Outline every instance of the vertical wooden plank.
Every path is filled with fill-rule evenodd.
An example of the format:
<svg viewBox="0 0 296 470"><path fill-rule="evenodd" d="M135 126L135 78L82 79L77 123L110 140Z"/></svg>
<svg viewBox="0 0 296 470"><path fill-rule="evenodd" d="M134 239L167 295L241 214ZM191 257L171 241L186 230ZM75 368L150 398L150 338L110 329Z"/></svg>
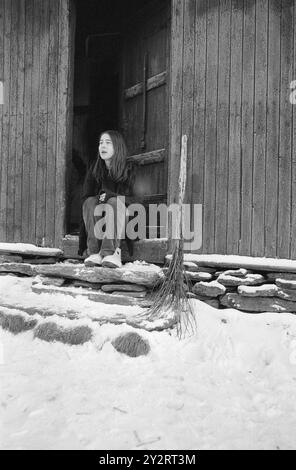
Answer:
<svg viewBox="0 0 296 470"><path fill-rule="evenodd" d="M166 1L160 10L157 7L153 12L153 16L148 16L147 29L146 50L148 53L148 78L167 70L167 63L168 51L167 46L168 24L168 14L169 6ZM167 102L168 78L167 83L160 87L150 91L147 95L147 110L148 108L147 118L146 135L147 151L159 148L167 148L168 113ZM159 178L160 174L154 170L154 178ZM166 190L166 185L161 187L164 193Z"/></svg>
<svg viewBox="0 0 296 470"><path fill-rule="evenodd" d="M204 227L205 208L204 205L204 178L205 156L205 124L206 102L206 62L207 54L206 33L207 27L206 23L207 17L207 0L203 0L196 2L195 25L195 79L194 102L193 137L193 143L192 180L192 202L198 204L202 204L203 208L203 231ZM201 246L201 252L205 248ZM203 237L204 240L204 232Z"/></svg>
<svg viewBox="0 0 296 470"><path fill-rule="evenodd" d="M68 46L69 50L68 55L68 68L67 91L67 104L66 127L66 189L66 196L65 194L66 201L65 222L64 231L59 241L59 246L62 247L62 238L65 234L68 228L67 224L70 223L70 212L71 208L70 203L70 180L71 176L72 154L73 145L72 141L73 137L73 126L74 104L74 73L75 43L76 21L76 6L74 0L69 0L69 26L68 24L69 31Z"/></svg>
<svg viewBox="0 0 296 470"><path fill-rule="evenodd" d="M265 163L266 155L266 100L267 78L267 37L268 3L266 0L258 0L256 3L256 43L255 66L255 100L254 133L255 133L254 142L253 188L252 249L252 256L263 256L265 243L264 237L265 231L265 171L266 167Z"/></svg>
<svg viewBox="0 0 296 470"><path fill-rule="evenodd" d="M58 31L58 0L50 0L49 5L49 44L48 67L48 119L46 169L46 223L45 227L46 239L46 245L51 246L54 244L55 236L55 220L56 176L56 143L57 137L56 133L57 129L57 97L58 61L58 46L59 42Z"/></svg>
<svg viewBox="0 0 296 470"><path fill-rule="evenodd" d="M207 52L206 75L206 110L205 133L205 169L204 176L205 180L204 189L204 220L203 251L206 253L214 253L215 220L215 191L217 143L217 93L218 85L217 81L218 75L218 42L219 8L219 4L211 5L211 2L208 0L207 5Z"/></svg>
<svg viewBox="0 0 296 470"><path fill-rule="evenodd" d="M242 105L242 134L241 138L242 146L241 150L242 154L241 199L241 220L240 224L241 228L240 248L239 253L242 255L251 255L252 225L252 215L253 171L253 145L254 135L253 131L254 121L254 76L255 54L255 3L251 0L245 0L244 7L243 44Z"/></svg>
<svg viewBox="0 0 296 470"><path fill-rule="evenodd" d="M47 138L47 111L48 89L48 50L49 36L48 19L49 9L48 11L49 2L42 0L40 3L40 24L39 47L39 89L38 98L39 114L37 138L37 146L38 150L37 157L37 165L36 198L36 243L40 245L45 242L45 219L46 215L45 194L46 168Z"/></svg>
<svg viewBox="0 0 296 470"><path fill-rule="evenodd" d="M292 74L293 70L293 42L294 38L293 33L293 6L291 1L286 1L282 0L281 31L281 81L280 104L280 134L279 157L279 192L278 215L278 249L277 256L287 259L290 255L290 235L291 213L291 173L292 169L291 165L292 149L291 137L292 131L292 108L289 103L290 83L293 78Z"/></svg>
<svg viewBox="0 0 296 470"><path fill-rule="evenodd" d="M219 55L218 92L217 123L217 152L216 175L216 212L215 235L215 252L222 254L226 253L227 249L227 198L228 164L229 142L229 109L230 87L230 56L231 40L230 36L231 30L231 0L220 0L220 7L219 30Z"/></svg>
<svg viewBox="0 0 296 470"><path fill-rule="evenodd" d="M292 137L292 209L291 232L291 258L296 260L296 156L295 158L296 152L296 103L292 107L293 122ZM293 26L294 36L294 46L293 69L293 80L296 80L296 1L294 0L293 8L294 28Z"/></svg>
<svg viewBox="0 0 296 470"><path fill-rule="evenodd" d="M182 105L183 53L183 34L184 12L184 4L183 0L172 0L172 7L171 52L171 63L170 114L170 140L168 172L168 199L169 203L175 203L177 199L177 187L180 157L181 139Z"/></svg>
<svg viewBox="0 0 296 470"><path fill-rule="evenodd" d="M192 191L193 145L193 119L194 77L195 63L194 65L195 53L194 47L195 31L195 14L196 6L194 0L184 0L184 28L183 39L184 43L183 66L183 86L182 109L182 135L186 134L188 138L187 145L187 172L186 191L184 201L184 203L192 203ZM186 221L186 224L192 223L192 219L191 221Z"/></svg>
<svg viewBox="0 0 296 470"><path fill-rule="evenodd" d="M23 208L22 186L23 174L23 148L24 126L24 78L25 34L25 1L18 1L18 19L19 17L17 33L18 44L17 53L17 118L15 168L15 182L14 205L14 229L13 242L22 242Z"/></svg>
<svg viewBox="0 0 296 470"><path fill-rule="evenodd" d="M4 0L0 0L0 79L3 83L4 77ZM1 155L0 162L0 182L2 182L2 161L3 157L2 148L2 137L3 115L3 104L0 104L0 151ZM2 237L4 226L4 220L3 214L1 210L2 205L1 204L1 188L0 191L0 241L2 241Z"/></svg>
<svg viewBox="0 0 296 470"><path fill-rule="evenodd" d="M18 42L18 19L19 15L18 2L14 0L11 3L11 26L10 49L10 95L9 118L9 145L8 156L7 179L7 194L6 219L7 227L6 231L7 235L7 241L12 242L14 241L15 228L14 223L14 215L15 193L16 186L15 177L16 155L16 144L17 122L17 91L18 69Z"/></svg>
<svg viewBox="0 0 296 470"><path fill-rule="evenodd" d="M29 238L32 243L36 243L36 207L37 203L36 199L37 177L38 142L39 112L39 90L40 86L39 79L40 45L40 10L41 4L39 0L34 0L33 19L33 49L32 72L32 98L31 107L32 111L31 116L31 148L30 171L30 194L29 198L30 202L29 211Z"/></svg>
<svg viewBox="0 0 296 470"><path fill-rule="evenodd" d="M66 171L67 137L68 90L69 70L69 0L59 0L59 44L58 67L58 90L57 113L57 136L56 159L56 194L55 217L55 244L59 246L65 233L66 223L65 217L66 215Z"/></svg>
<svg viewBox="0 0 296 470"><path fill-rule="evenodd" d="M231 36L231 60L230 101L229 141L229 166L228 189L228 205L227 228L227 252L231 254L238 254L239 250L240 230L240 202L241 180L241 100L242 78L242 28L243 12L241 0L232 0L232 7Z"/></svg>
<svg viewBox="0 0 296 470"><path fill-rule="evenodd" d="M167 113L166 121L167 125L166 126L164 138L165 143L165 147L168 151L169 146L169 111L170 107L169 102L170 98L169 93L170 87L169 82L170 84L170 72L171 66L170 62L171 56L171 0L168 0L166 9L167 9L166 17L165 38L165 43L166 57L165 68L167 72L167 80L165 94L165 109ZM168 191L168 153L167 151L167 156L165 161L163 165L163 174L165 182L166 195Z"/></svg>
<svg viewBox="0 0 296 470"><path fill-rule="evenodd" d="M281 6L281 2L269 1L268 47L268 91L267 106L266 157L266 189L265 212L265 256L270 257L276 257L277 253L277 218L278 196L278 163L279 129L279 107L280 101L279 97L280 85L280 28Z"/></svg>
<svg viewBox="0 0 296 470"><path fill-rule="evenodd" d="M7 180L8 171L9 151L9 140L10 118L9 105L10 107L10 48L11 26L11 3L9 0L5 0L4 7L5 9L4 20L4 92L3 118L2 131L2 141L1 158L2 162L1 183L0 189L1 193L1 213L0 236L1 241L7 241Z"/></svg>
<svg viewBox="0 0 296 470"><path fill-rule="evenodd" d="M26 0L26 9L25 13L26 17L25 26L25 62L24 66L25 72L24 97L24 124L23 153L22 186L22 241L25 243L36 241L30 239L30 171L33 154L31 146L31 137L32 131L31 127L32 117L32 99L33 77L32 71L33 65L33 33L34 11L34 0Z"/></svg>

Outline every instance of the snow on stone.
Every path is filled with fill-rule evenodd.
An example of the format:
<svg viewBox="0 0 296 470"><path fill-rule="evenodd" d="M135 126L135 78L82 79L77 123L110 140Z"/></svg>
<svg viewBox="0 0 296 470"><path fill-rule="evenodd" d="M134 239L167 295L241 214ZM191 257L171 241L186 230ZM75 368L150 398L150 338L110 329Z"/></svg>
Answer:
<svg viewBox="0 0 296 470"><path fill-rule="evenodd" d="M30 255L43 256L59 256L63 254L62 250L56 248L52 248L38 247L32 244L16 243L0 243L0 253L13 253Z"/></svg>
<svg viewBox="0 0 296 470"><path fill-rule="evenodd" d="M266 313L258 315L247 314L231 309L217 310L199 301L193 301L196 314L197 333L180 341L173 332L140 332L150 343L151 351L147 357L131 358L118 353L111 344L111 340L121 333L134 330L126 325L105 325L91 324L95 332L93 340L81 346L70 346L59 343L48 343L34 338L31 331L16 336L0 329L1 360L0 367L1 395L1 410L0 445L2 449L174 449L295 449L296 405L296 320L295 315ZM13 295L21 301L25 290L21 285L31 280L9 276L0 276L0 292L2 297ZM40 295L40 305L50 302L62 310L62 296ZM91 309L89 301L67 298L65 303ZM95 304L95 308L113 311L115 307ZM115 306L117 309L136 308ZM69 320L57 318L68 324Z"/></svg>
<svg viewBox="0 0 296 470"><path fill-rule="evenodd" d="M271 271L285 271L296 272L296 260L272 258L231 255L207 254L190 254L184 254L184 261L196 262L196 264L213 266L218 267L243 268ZM171 259L171 255L167 255L166 259Z"/></svg>
<svg viewBox="0 0 296 470"><path fill-rule="evenodd" d="M101 315L106 315L114 313L114 309L118 313L129 311L131 314L143 312L141 308L137 306L130 307L117 305L109 305L97 302L93 302L85 298L82 295L75 298L62 294L36 294L31 291L31 287L33 278L23 278L8 276L0 276L0 303L10 303L13 305L28 307L32 306L46 310L50 306L50 310L56 310L57 314L61 314L66 311L74 311L78 312L80 317L88 317L97 318ZM75 288L78 293L80 288Z"/></svg>

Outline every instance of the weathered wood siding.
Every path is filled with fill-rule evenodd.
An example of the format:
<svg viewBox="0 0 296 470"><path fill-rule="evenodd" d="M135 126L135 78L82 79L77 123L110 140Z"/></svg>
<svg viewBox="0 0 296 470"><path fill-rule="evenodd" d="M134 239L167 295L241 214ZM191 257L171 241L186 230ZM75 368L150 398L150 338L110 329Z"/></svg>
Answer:
<svg viewBox="0 0 296 470"><path fill-rule="evenodd" d="M70 103L72 90L72 60L73 30L70 0L0 0L0 78L4 83L4 104L0 106L0 150L1 154L0 175L0 241L42 243L47 246L60 245L65 228L66 194L66 162L70 155L71 129Z"/></svg>
<svg viewBox="0 0 296 470"><path fill-rule="evenodd" d="M187 132L189 139L187 201L203 204L203 243L201 252L296 258L296 149L295 105L290 104L290 83L296 79L296 0L172 0L171 122L169 180L170 200L174 201L176 197L181 135Z"/></svg>

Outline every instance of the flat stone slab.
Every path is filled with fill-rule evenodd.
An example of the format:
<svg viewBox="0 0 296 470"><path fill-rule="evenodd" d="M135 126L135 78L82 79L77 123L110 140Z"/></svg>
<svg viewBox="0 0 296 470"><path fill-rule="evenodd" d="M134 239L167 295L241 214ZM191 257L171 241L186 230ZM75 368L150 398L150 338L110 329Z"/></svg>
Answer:
<svg viewBox="0 0 296 470"><path fill-rule="evenodd" d="M296 280L289 280L278 278L275 281L276 284L279 288L286 289L296 290ZM295 292L296 294L296 291Z"/></svg>
<svg viewBox="0 0 296 470"><path fill-rule="evenodd" d="M264 284L266 285L254 286L238 286L237 291L240 295L248 297L276 297L280 290L275 284Z"/></svg>
<svg viewBox="0 0 296 470"><path fill-rule="evenodd" d="M242 268L258 271L288 272L296 273L296 260L283 259L273 258L257 257L233 255L207 254L193 254L189 253L184 255L184 261L188 261L193 262L200 266L209 266L216 267L220 269L223 268L227 269ZM170 255L165 258L169 260Z"/></svg>
<svg viewBox="0 0 296 470"><path fill-rule="evenodd" d="M192 272L205 273L214 274L216 271L216 269L214 268L203 266L199 266L195 263L187 261L184 261L183 264L186 271L187 272ZM171 255L169 255L168 254L167 259L169 259Z"/></svg>
<svg viewBox="0 0 296 470"><path fill-rule="evenodd" d="M238 294L247 297L275 297L296 302L296 289L282 289L274 284L266 284L261 286L239 286L237 289Z"/></svg>
<svg viewBox="0 0 296 470"><path fill-rule="evenodd" d="M168 314L165 317L154 320L150 319L144 309L143 309L141 314L132 313L112 312L112 315L99 314L95 316L92 315L86 316L93 321L99 323L100 325L109 323L117 325L126 324L138 329L143 329L149 331L162 331L166 329L170 329L175 326L176 320L172 315ZM5 308L8 313L20 314L33 316L36 318L40 317L40 319L47 318L57 315L66 319L73 320L84 319L86 315L82 315L78 312L75 312L68 309L61 313L49 307L45 310L37 306L25 306L0 302L0 310Z"/></svg>
<svg viewBox="0 0 296 470"><path fill-rule="evenodd" d="M283 299L294 301L296 302L296 290L294 289L280 289L280 287L276 296Z"/></svg>
<svg viewBox="0 0 296 470"><path fill-rule="evenodd" d="M101 286L102 291L107 292L121 291L130 292L145 292L148 290L143 286L142 286L135 284L107 284Z"/></svg>
<svg viewBox="0 0 296 470"><path fill-rule="evenodd" d="M28 276L32 276L36 275L35 267L29 264L23 263L1 263L0 266L0 273L15 273L22 274Z"/></svg>
<svg viewBox="0 0 296 470"><path fill-rule="evenodd" d="M21 263L23 262L23 258L20 256L16 255L12 255L0 254L0 263Z"/></svg>
<svg viewBox="0 0 296 470"><path fill-rule="evenodd" d="M277 272L273 272L271 273L267 273L267 279L270 281L275 281L276 279L295 280L296 282L296 273L291 273Z"/></svg>
<svg viewBox="0 0 296 470"><path fill-rule="evenodd" d="M60 277L70 279L77 279L90 282L101 283L112 283L116 282L123 283L131 283L143 285L151 288L161 280L164 276L162 269L155 265L138 265L129 263L120 268L86 267L84 264L78 265L59 263L55 265L36 266L36 273L48 276Z"/></svg>
<svg viewBox="0 0 296 470"><path fill-rule="evenodd" d="M189 279L191 281L196 281L194 282L203 281L210 281L213 279L213 275L211 273L205 272L197 272L185 271L188 280Z"/></svg>
<svg viewBox="0 0 296 470"><path fill-rule="evenodd" d="M197 272L206 272L212 274L216 273L216 268L201 264L199 264L193 261L188 261L184 258L188 255L184 255L184 256L183 264L186 271ZM166 265L168 265L172 258L172 254L171 256L170 254L165 256Z"/></svg>
<svg viewBox="0 0 296 470"><path fill-rule="evenodd" d="M61 278L49 277L38 276L37 278L33 279L32 284L41 284L47 286L51 286L60 287L65 283L65 279Z"/></svg>
<svg viewBox="0 0 296 470"><path fill-rule="evenodd" d="M244 278L245 277L249 274L253 274L252 271L248 270L244 268L239 268L241 269L235 269L227 270L222 273L220 273L228 276L232 276L240 278Z"/></svg>
<svg viewBox="0 0 296 470"><path fill-rule="evenodd" d="M90 300L95 302L99 302L109 304L132 306L136 305L141 306L143 301L138 299L133 296L124 295L128 293L107 293L100 291L93 291L87 290L83 288L63 287L48 286L41 284L32 284L32 292L39 294L57 294L70 295L71 297L75 297L82 296ZM149 303L145 302L144 306L147 307Z"/></svg>
<svg viewBox="0 0 296 470"><path fill-rule="evenodd" d="M294 302L274 297L266 298L268 297L254 297L256 298L242 296L238 294L234 293L228 293L220 299L221 304L227 307L232 308L238 309L243 311L255 313L272 312L280 313L285 312L296 313L296 302Z"/></svg>
<svg viewBox="0 0 296 470"><path fill-rule="evenodd" d="M78 280L73 280L75 281L70 281L72 287L83 287L89 289L100 290L102 284L98 283L91 283L86 281Z"/></svg>
<svg viewBox="0 0 296 470"><path fill-rule="evenodd" d="M57 262L57 258L52 257L48 257L30 258L25 257L23 261L28 264L54 264Z"/></svg>
<svg viewBox="0 0 296 470"><path fill-rule="evenodd" d="M186 271L193 272L197 272L198 270L198 266L194 263L189 261L187 262L183 262L184 267Z"/></svg>
<svg viewBox="0 0 296 470"><path fill-rule="evenodd" d="M140 299L141 298L145 298L147 294L147 292L126 292L122 291L118 290L120 291L114 291L113 290L112 295L117 295L131 297Z"/></svg>
<svg viewBox="0 0 296 470"><path fill-rule="evenodd" d="M23 255L41 256L50 257L59 257L63 254L62 250L55 248L48 248L38 247L32 244L16 243L0 243L0 253L9 253Z"/></svg>
<svg viewBox="0 0 296 470"><path fill-rule="evenodd" d="M226 287L221 284L217 281L212 281L210 282L201 282L197 283L193 286L192 291L195 294L200 296L200 295L208 297L217 297L226 293Z"/></svg>
<svg viewBox="0 0 296 470"><path fill-rule="evenodd" d="M217 281L225 286L230 286L249 285L249 286L262 284L267 281L266 280L261 274L248 274L244 277L239 277L230 275L223 273L218 276Z"/></svg>

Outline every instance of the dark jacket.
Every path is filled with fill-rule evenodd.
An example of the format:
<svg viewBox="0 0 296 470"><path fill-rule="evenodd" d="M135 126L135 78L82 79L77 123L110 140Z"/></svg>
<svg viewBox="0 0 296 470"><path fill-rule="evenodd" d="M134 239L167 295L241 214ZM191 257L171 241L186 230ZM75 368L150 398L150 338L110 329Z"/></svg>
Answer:
<svg viewBox="0 0 296 470"><path fill-rule="evenodd" d="M125 197L126 206L140 200L133 195L133 188L135 177L135 168L132 163L128 163L126 169L124 177L118 181L114 180L109 173L105 165L102 165L100 173L96 178L94 175L94 170L96 163L95 161L87 173L85 179L83 187L81 209L81 216L79 240L79 249L78 253L81 257L87 246L87 236L82 214L82 206L85 200L89 197L98 196L103 193L106 193L106 197L104 202L108 202L109 199L120 195ZM132 246L129 239L127 241L128 247L130 254L132 254Z"/></svg>

